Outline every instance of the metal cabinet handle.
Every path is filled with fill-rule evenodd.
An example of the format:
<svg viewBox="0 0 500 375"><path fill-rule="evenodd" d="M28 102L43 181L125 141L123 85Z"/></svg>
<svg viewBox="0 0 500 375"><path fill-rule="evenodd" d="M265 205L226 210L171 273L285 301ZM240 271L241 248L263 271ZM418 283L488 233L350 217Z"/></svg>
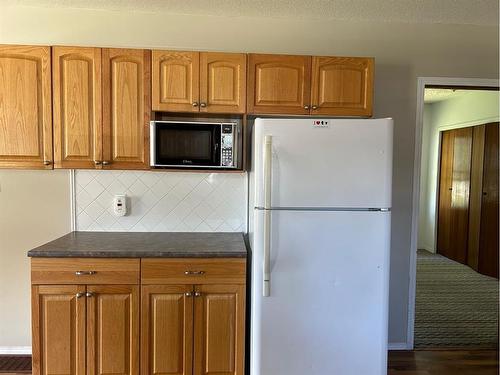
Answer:
<svg viewBox="0 0 500 375"><path fill-rule="evenodd" d="M205 271L184 271L185 275L201 275L205 274Z"/></svg>
<svg viewBox="0 0 500 375"><path fill-rule="evenodd" d="M104 161L103 160L102 165L106 166L111 164L111 162L109 161Z"/></svg>
<svg viewBox="0 0 500 375"><path fill-rule="evenodd" d="M193 107L197 107L198 106L198 102L193 102L192 105Z"/></svg>
<svg viewBox="0 0 500 375"><path fill-rule="evenodd" d="M80 298L84 296L85 296L85 292L79 292L77 293L76 294L76 298Z"/></svg>
<svg viewBox="0 0 500 375"><path fill-rule="evenodd" d="M98 160L94 160L94 164L97 166L102 164L102 161Z"/></svg>
<svg viewBox="0 0 500 375"><path fill-rule="evenodd" d="M76 270L75 275L79 276L88 275L93 275L97 273L97 271L77 271Z"/></svg>
<svg viewBox="0 0 500 375"><path fill-rule="evenodd" d="M308 105L304 105L304 109L307 110L311 109L310 108L310 106Z"/></svg>
<svg viewBox="0 0 500 375"><path fill-rule="evenodd" d="M85 295L90 298L94 296L94 293L90 292L87 292Z"/></svg>
<svg viewBox="0 0 500 375"><path fill-rule="evenodd" d="M202 102L201 104L200 102L200 107L204 108L208 105L206 103Z"/></svg>
<svg viewBox="0 0 500 375"><path fill-rule="evenodd" d="M201 295L201 293L199 292L195 292L194 296L196 297L200 297Z"/></svg>
<svg viewBox="0 0 500 375"><path fill-rule="evenodd" d="M318 106L314 105L312 107L313 110L317 110L318 108Z"/></svg>
<svg viewBox="0 0 500 375"><path fill-rule="evenodd" d="M192 296L192 292L185 292L185 296L187 297L191 297Z"/></svg>
<svg viewBox="0 0 500 375"><path fill-rule="evenodd" d="M48 160L46 160L42 163L46 166L48 166L52 164L52 162Z"/></svg>

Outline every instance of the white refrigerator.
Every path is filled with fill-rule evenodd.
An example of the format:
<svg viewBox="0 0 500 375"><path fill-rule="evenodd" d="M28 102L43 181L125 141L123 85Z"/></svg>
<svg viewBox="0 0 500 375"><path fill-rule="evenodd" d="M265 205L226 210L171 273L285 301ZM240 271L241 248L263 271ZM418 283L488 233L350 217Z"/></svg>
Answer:
<svg viewBox="0 0 500 375"><path fill-rule="evenodd" d="M253 157L249 183L249 235L252 251L250 375L378 375L387 374L388 295L391 208L392 148L393 119L315 119L256 119L254 125Z"/></svg>

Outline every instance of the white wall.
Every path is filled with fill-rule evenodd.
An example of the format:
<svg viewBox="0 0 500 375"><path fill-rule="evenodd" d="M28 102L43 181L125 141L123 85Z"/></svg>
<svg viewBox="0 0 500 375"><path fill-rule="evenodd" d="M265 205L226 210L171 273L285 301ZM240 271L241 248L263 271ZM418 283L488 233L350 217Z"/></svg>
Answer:
<svg viewBox="0 0 500 375"><path fill-rule="evenodd" d="M394 149L392 249L391 255L390 327L389 336L392 343L402 343L406 341L408 302L411 216L412 212L412 187L416 102L416 84L418 76L441 76L497 78L498 66L498 27L465 25L387 23L375 22L330 21L311 19L193 16L171 15L159 13L28 8L24 7L9 8L0 6L0 43L51 44L172 48L183 49L326 55L374 56L376 60L374 115L378 117L393 117L395 121ZM0 319L1 328L9 335L0 337L0 345L11 345L14 341L29 344L26 328L28 323L29 295L26 286L16 287L16 295L0 299L18 314L17 324L7 324ZM27 263L20 263L16 272L20 275L27 275ZM2 262L10 262L11 250L2 250ZM61 215L53 218L65 227L67 218ZM17 213L20 220L30 217L30 213ZM20 237L14 248L24 251ZM0 285L11 281L0 274ZM5 241L0 238L0 247L5 248ZM67 202L60 201L66 207Z"/></svg>
<svg viewBox="0 0 500 375"><path fill-rule="evenodd" d="M420 192L418 248L436 252L437 191L438 187L439 163L440 132L446 130L471 126L499 121L499 111L500 95L498 91L469 91L452 98L424 105L424 116L422 142L422 160Z"/></svg>
<svg viewBox="0 0 500 375"><path fill-rule="evenodd" d="M31 342L30 309L30 283L29 260L26 255L28 250L67 233L70 229L70 204L69 171L28 171L0 170L0 347L28 346Z"/></svg>

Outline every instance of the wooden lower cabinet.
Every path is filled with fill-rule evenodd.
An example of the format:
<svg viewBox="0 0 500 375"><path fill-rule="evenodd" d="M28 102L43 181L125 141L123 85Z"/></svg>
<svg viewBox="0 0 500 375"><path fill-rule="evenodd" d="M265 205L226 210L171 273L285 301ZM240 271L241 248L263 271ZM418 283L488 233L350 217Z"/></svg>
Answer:
<svg viewBox="0 0 500 375"><path fill-rule="evenodd" d="M99 375L139 374L139 287L127 285L95 285L87 287L87 373Z"/></svg>
<svg viewBox="0 0 500 375"><path fill-rule="evenodd" d="M62 374L85 375L86 343L86 302L84 285L34 285L32 289L32 327L33 333L32 346L33 364L32 370L34 375Z"/></svg>
<svg viewBox="0 0 500 375"><path fill-rule="evenodd" d="M189 285L150 285L142 287L141 304L141 374L165 374L188 375L192 374L193 322L193 287Z"/></svg>
<svg viewBox="0 0 500 375"><path fill-rule="evenodd" d="M33 375L64 374L78 375L89 374L120 374L135 375L139 374L139 287L127 285L34 285L32 289L33 359Z"/></svg>
<svg viewBox="0 0 500 375"><path fill-rule="evenodd" d="M83 258L79 259L33 258L32 263L32 318L33 340L33 375L61 374L74 375L160 375L244 375L245 350L246 260L234 258L222 259L101 259ZM166 277L156 279L152 276L161 274ZM111 276L111 269L118 271ZM139 282L139 266L141 278Z"/></svg>
<svg viewBox="0 0 500 375"><path fill-rule="evenodd" d="M244 375L244 342L245 322L245 285L200 285L195 287L195 321L194 368L193 375Z"/></svg>

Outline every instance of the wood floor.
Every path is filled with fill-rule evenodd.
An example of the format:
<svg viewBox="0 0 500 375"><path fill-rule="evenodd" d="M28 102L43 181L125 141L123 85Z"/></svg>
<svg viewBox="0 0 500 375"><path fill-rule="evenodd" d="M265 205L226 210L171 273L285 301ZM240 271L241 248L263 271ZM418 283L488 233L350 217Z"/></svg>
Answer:
<svg viewBox="0 0 500 375"><path fill-rule="evenodd" d="M389 366L388 375L498 375L498 351L490 350L464 350L450 351L439 350L435 351L394 351L389 353ZM2 375L9 374L13 375L27 374L27 372L21 372L17 373L13 372L8 373L0 371Z"/></svg>
<svg viewBox="0 0 500 375"><path fill-rule="evenodd" d="M492 350L478 350L470 351L466 350L448 351L441 350L431 351L394 351L389 353L389 368L388 375L498 375L498 351Z"/></svg>

